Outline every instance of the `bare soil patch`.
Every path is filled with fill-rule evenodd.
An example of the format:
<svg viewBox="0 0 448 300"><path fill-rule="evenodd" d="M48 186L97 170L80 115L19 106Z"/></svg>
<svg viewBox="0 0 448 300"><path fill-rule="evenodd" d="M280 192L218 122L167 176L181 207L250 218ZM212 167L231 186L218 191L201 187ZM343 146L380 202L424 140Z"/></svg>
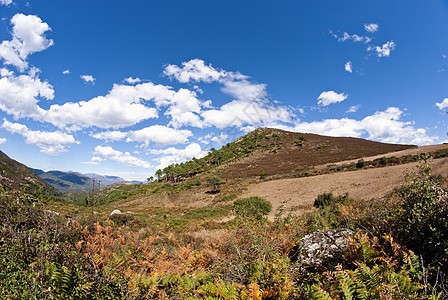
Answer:
<svg viewBox="0 0 448 300"><path fill-rule="evenodd" d="M299 215L305 212L313 210L313 203L316 197L322 193L331 192L336 195L348 192L354 198L367 200L382 197L389 192L402 183L404 179L404 172L409 171L417 166L419 163L410 163L408 164L370 169L365 169L356 171L327 174L317 176L300 178L284 179L263 182L250 185L241 197L258 196L264 197L271 202L273 206L273 210L270 216L272 218L279 207L284 204L286 214ZM448 158L442 158L433 160L433 174L440 174L444 176L448 176Z"/></svg>

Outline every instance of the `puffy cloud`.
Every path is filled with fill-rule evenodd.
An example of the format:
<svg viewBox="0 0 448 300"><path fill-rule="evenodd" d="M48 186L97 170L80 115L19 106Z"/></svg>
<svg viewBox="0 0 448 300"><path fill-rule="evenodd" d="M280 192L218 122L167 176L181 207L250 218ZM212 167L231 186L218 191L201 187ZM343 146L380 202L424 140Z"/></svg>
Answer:
<svg viewBox="0 0 448 300"><path fill-rule="evenodd" d="M215 142L219 144L224 144L227 140L229 136L230 135L223 133L225 132L221 132L219 135L212 138L211 141Z"/></svg>
<svg viewBox="0 0 448 300"><path fill-rule="evenodd" d="M372 23L368 24L364 24L364 28L367 32L372 33L377 32L379 28L378 24Z"/></svg>
<svg viewBox="0 0 448 300"><path fill-rule="evenodd" d="M150 163L133 156L128 152L123 153L108 146L106 147L100 146L96 146L94 154L97 155L93 161L99 161L107 159L118 162L118 163L129 166L133 166L146 168L150 168L152 167Z"/></svg>
<svg viewBox="0 0 448 300"><path fill-rule="evenodd" d="M328 105L341 102L347 99L348 95L344 94L346 93L341 93L339 94L333 91L323 91L318 98L318 105L324 106L328 106Z"/></svg>
<svg viewBox="0 0 448 300"><path fill-rule="evenodd" d="M12 27L12 40L8 41L3 41L0 45L0 58L3 58L5 64L14 65L22 71L28 67L27 58L30 54L44 50L53 45L53 40L46 38L45 33L52 29L38 17L33 15L26 15L19 13L12 17L11 21Z"/></svg>
<svg viewBox="0 0 448 300"><path fill-rule="evenodd" d="M436 103L436 106L441 110L442 110L448 107L448 98L446 98L440 103Z"/></svg>
<svg viewBox="0 0 448 300"><path fill-rule="evenodd" d="M206 82L208 83L220 80L223 77L227 77L227 72L220 70L216 69L210 65L206 65L204 61L199 59L192 59L187 62L182 62L182 67L175 65L167 65L164 70L164 75L173 78L182 83L197 82Z"/></svg>
<svg viewBox="0 0 448 300"><path fill-rule="evenodd" d="M166 149L158 150L152 150L150 151L152 154L161 155L160 157L156 159L160 164L156 169L162 169L174 163L180 163L185 161L190 160L194 157L197 158L201 158L205 156L208 152L202 150L200 145L196 143L192 143L183 149L178 149L171 147Z"/></svg>
<svg viewBox="0 0 448 300"><path fill-rule="evenodd" d="M139 130L126 132L116 131L109 131L97 133L92 135L92 137L102 140L110 141L118 141L126 139L126 142L140 142L146 145L152 142L160 146L173 145L187 142L189 137L193 135L191 131L187 130L180 130L167 127L160 125L154 125Z"/></svg>
<svg viewBox="0 0 448 300"><path fill-rule="evenodd" d="M206 124L213 125L221 129L226 127L250 125L261 126L269 124L277 121L284 122L290 122L294 115L286 108L281 106L275 106L265 101L249 101L235 100L225 104L218 109L203 111L202 116Z"/></svg>
<svg viewBox="0 0 448 300"><path fill-rule="evenodd" d="M67 152L70 148L69 144L78 144L79 142L75 140L73 136L59 131L52 132L34 131L28 129L25 125L17 123L12 123L6 120L5 119L2 127L8 131L12 133L19 134L23 136L27 144L35 145L39 147L43 153L50 155L57 155L63 152Z"/></svg>
<svg viewBox="0 0 448 300"><path fill-rule="evenodd" d="M146 106L144 102L146 100L163 101L172 91L165 87L156 86L151 83L146 83L135 86L119 85L114 85L111 91L105 96L99 96L88 101L74 102L68 102L62 105L51 105L48 111L43 112L43 118L47 121L59 127L64 127L72 124L84 128L88 127L109 128L120 128L134 125L144 120L158 117L156 108Z"/></svg>
<svg viewBox="0 0 448 300"><path fill-rule="evenodd" d="M349 62L346 62L345 67L345 71L349 72L350 73L354 72L353 71L352 69L352 65L351 61L347 61Z"/></svg>
<svg viewBox="0 0 448 300"><path fill-rule="evenodd" d="M50 100L54 98L54 91L52 86L47 81L43 82L38 78L34 76L26 75L15 76L10 72L5 69L2 69L0 81L0 109L16 118L30 117L34 119L41 119L41 115L45 112L37 104L39 97Z"/></svg>
<svg viewBox="0 0 448 300"><path fill-rule="evenodd" d="M433 143L438 138L428 136L425 129L419 128L414 128L410 122L405 122L399 121L403 113L399 108L391 107L382 112L377 112L373 115L367 117L362 120L362 125L364 129L368 134L370 139L377 140L388 143L407 143L420 145Z"/></svg>
<svg viewBox="0 0 448 300"><path fill-rule="evenodd" d="M302 132L306 132L326 135L331 136L343 136L360 137L362 134L362 128L360 128L358 121L352 119L345 118L341 119L328 119L321 121L316 121L308 123L306 122L300 123L296 125L295 130Z"/></svg>
<svg viewBox="0 0 448 300"><path fill-rule="evenodd" d="M170 104L168 108L164 114L169 115L173 118L169 124L177 128L187 125L202 128L203 126L198 114L201 112L201 107L202 103L198 100L195 92L185 89L181 89L172 95L169 100Z"/></svg>
<svg viewBox="0 0 448 300"><path fill-rule="evenodd" d="M246 80L236 81L228 80L224 81L224 85L221 90L226 93L240 100L247 101L262 99L266 98L267 95L266 90L266 84L254 84Z"/></svg>
<svg viewBox="0 0 448 300"><path fill-rule="evenodd" d="M191 131L187 130L178 130L171 128L159 125L156 125L148 127L136 131L132 131L127 134L126 142L141 142L147 145L151 142L153 142L161 146L172 145L187 142L189 137L193 135Z"/></svg>
<svg viewBox="0 0 448 300"><path fill-rule="evenodd" d="M12 2L12 0L0 0L0 4L2 5L9 6Z"/></svg>
<svg viewBox="0 0 448 300"><path fill-rule="evenodd" d="M210 64L206 65L204 61L199 59L193 59L187 62L182 62L181 67L174 65L167 65L164 70L164 75L173 78L182 83L199 82L207 82L205 83L218 82L224 85L221 91L241 100L253 100L266 97L266 84L257 84L251 83L248 79L249 77L238 72L230 72L223 70L218 70Z"/></svg>
<svg viewBox="0 0 448 300"><path fill-rule="evenodd" d="M392 51L395 50L396 46L395 42L393 41L389 41L387 42L381 46L370 46L368 47L368 51L374 51L378 57L389 57Z"/></svg>
<svg viewBox="0 0 448 300"><path fill-rule="evenodd" d="M393 107L389 107L384 111L380 111L359 121L347 118L339 119L328 119L321 121L310 122L310 123L305 122L297 124L294 128L295 131L306 132L334 136L345 136L360 137L364 135L369 139L389 143L412 144L422 145L434 143L438 137L429 136L425 129L419 128L414 128L411 123L400 121L403 113L399 108Z"/></svg>
<svg viewBox="0 0 448 300"><path fill-rule="evenodd" d="M89 82L93 84L94 84L94 83L96 79L91 75L81 75L80 77L85 83L89 83Z"/></svg>
<svg viewBox="0 0 448 300"><path fill-rule="evenodd" d="M73 102L67 102L61 105L57 104L51 105L48 110L43 110L38 104L39 98L53 99L54 95L53 87L47 82L43 82L38 78L36 69L31 69L33 75L26 75L14 76L13 72L3 68L0 71L0 109L18 118L30 117L38 121L48 122L60 128L78 130L89 127L108 128L116 129L134 125L144 120L158 117L158 108L164 106L168 107L164 113L172 118L171 125L177 128L186 125L198 127L204 126L199 116L202 107L209 107L209 101L203 102L198 100L195 92L185 89L181 89L176 92L171 87L162 85L155 85L151 82L138 84L134 86L115 84L109 93L104 96L99 96L87 101ZM149 107L149 103L154 103L155 107Z"/></svg>
<svg viewBox="0 0 448 300"><path fill-rule="evenodd" d="M350 106L348 110L345 112L349 113L353 113L357 111L358 111L358 110L360 107L360 105L356 105L354 106Z"/></svg>
<svg viewBox="0 0 448 300"><path fill-rule="evenodd" d="M124 79L127 83L131 84L135 84L141 82L141 79L139 78L135 78L129 77Z"/></svg>
<svg viewBox="0 0 448 300"><path fill-rule="evenodd" d="M219 70L199 59L193 59L187 62L183 62L181 66L171 65L166 66L164 70L165 75L182 83L203 82L209 83L214 82L219 82L222 86L221 91L235 98L232 102L228 103L217 109L202 110L201 114L199 109L194 110L190 109L187 114L177 114L179 119L184 120L181 124L187 124L200 127L200 120L198 116L200 114L204 119L202 123L205 126L215 126L221 129L230 126L241 126L246 124L257 125L267 124L278 121L285 122L289 121L293 116L287 108L283 107L277 107L267 101L266 85L250 82L249 77L238 72L231 72L223 70ZM177 127L175 115L173 120L170 124ZM207 103L203 102L201 107L207 107Z"/></svg>
<svg viewBox="0 0 448 300"><path fill-rule="evenodd" d="M0 138L0 144L3 144L7 142L7 139L5 138Z"/></svg>
<svg viewBox="0 0 448 300"><path fill-rule="evenodd" d="M91 136L97 139L108 141L110 140L113 141L119 141L124 139L127 135L127 133L126 132L116 131L105 131L107 132L102 132L94 134Z"/></svg>
<svg viewBox="0 0 448 300"><path fill-rule="evenodd" d="M62 74L70 74L70 70L68 69L67 69L63 71Z"/></svg>

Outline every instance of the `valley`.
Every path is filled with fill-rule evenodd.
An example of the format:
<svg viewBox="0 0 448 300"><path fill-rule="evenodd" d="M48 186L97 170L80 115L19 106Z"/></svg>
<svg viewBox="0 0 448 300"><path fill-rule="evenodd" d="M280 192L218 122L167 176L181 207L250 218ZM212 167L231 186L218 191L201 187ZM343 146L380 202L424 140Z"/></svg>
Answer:
<svg viewBox="0 0 448 300"><path fill-rule="evenodd" d="M64 185L59 192L36 175L44 172L33 171L3 154L1 161L1 183L2 193L0 211L4 217L1 223L3 249L1 255L0 287L6 287L14 297L34 295L49 299L57 295L62 298L90 297L97 299L320 299L341 293L342 275L364 282L359 272L377 278L376 283L368 288L369 293L380 296L385 291L400 299L407 285L407 295L420 295L422 300L434 296L420 284L420 277L406 268L422 268L417 259L437 262L444 271L448 264L440 251L448 250L444 237L448 225L443 218L448 210L448 144L429 146L393 145L352 138L336 138L261 128L217 150L213 149L206 157L160 169L158 179L145 183L116 182L104 187L93 195L88 189L62 193ZM320 259L314 247L333 248L337 246L325 244L319 234L329 236L342 232L351 236L339 246L342 252L330 252ZM46 172L81 185L89 180L77 173ZM316 244L308 249L304 242L307 237L314 237ZM364 288L352 284L353 294L358 296ZM434 283L434 291L442 291L444 284ZM400 285L391 285L390 278L400 278ZM428 273L428 280L436 279L438 272ZM41 289L32 282L39 282L47 288ZM318 260L319 264L310 263L307 259ZM434 228L434 232L427 232L427 228Z"/></svg>

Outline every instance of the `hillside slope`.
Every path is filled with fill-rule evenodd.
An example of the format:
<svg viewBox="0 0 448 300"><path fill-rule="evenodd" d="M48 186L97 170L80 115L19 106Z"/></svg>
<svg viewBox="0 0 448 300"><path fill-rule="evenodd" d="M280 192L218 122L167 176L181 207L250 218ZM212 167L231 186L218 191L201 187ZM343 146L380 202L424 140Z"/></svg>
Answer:
<svg viewBox="0 0 448 300"><path fill-rule="evenodd" d="M358 138L342 137L333 137L304 133L296 133L276 129L260 128L235 141L244 145L253 140L257 143L264 143L262 147L253 152L248 156L224 166L221 171L223 178L252 177L262 174L273 175L300 171L309 169L318 165L329 164L347 160L358 159L363 157L383 154L417 147L413 145L402 145L381 143Z"/></svg>
<svg viewBox="0 0 448 300"><path fill-rule="evenodd" d="M10 158L0 150L0 186L6 190L16 190L29 193L37 196L42 195L53 198L61 197L61 193L48 184L25 165Z"/></svg>

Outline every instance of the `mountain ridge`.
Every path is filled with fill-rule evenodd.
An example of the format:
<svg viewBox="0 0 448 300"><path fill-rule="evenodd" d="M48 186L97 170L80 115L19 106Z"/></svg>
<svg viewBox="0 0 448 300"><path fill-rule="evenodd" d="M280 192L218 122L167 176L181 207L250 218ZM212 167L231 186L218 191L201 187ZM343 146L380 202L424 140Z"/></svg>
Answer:
<svg viewBox="0 0 448 300"><path fill-rule="evenodd" d="M65 172L57 170L51 170L46 172L40 169L29 168L36 174L52 186L58 190L62 192L70 192L87 190L88 191L92 189L92 179L100 181L100 185L103 187L116 183L125 182L123 178L117 176L105 175L101 175L93 173L89 173L85 174L75 171L71 172Z"/></svg>

